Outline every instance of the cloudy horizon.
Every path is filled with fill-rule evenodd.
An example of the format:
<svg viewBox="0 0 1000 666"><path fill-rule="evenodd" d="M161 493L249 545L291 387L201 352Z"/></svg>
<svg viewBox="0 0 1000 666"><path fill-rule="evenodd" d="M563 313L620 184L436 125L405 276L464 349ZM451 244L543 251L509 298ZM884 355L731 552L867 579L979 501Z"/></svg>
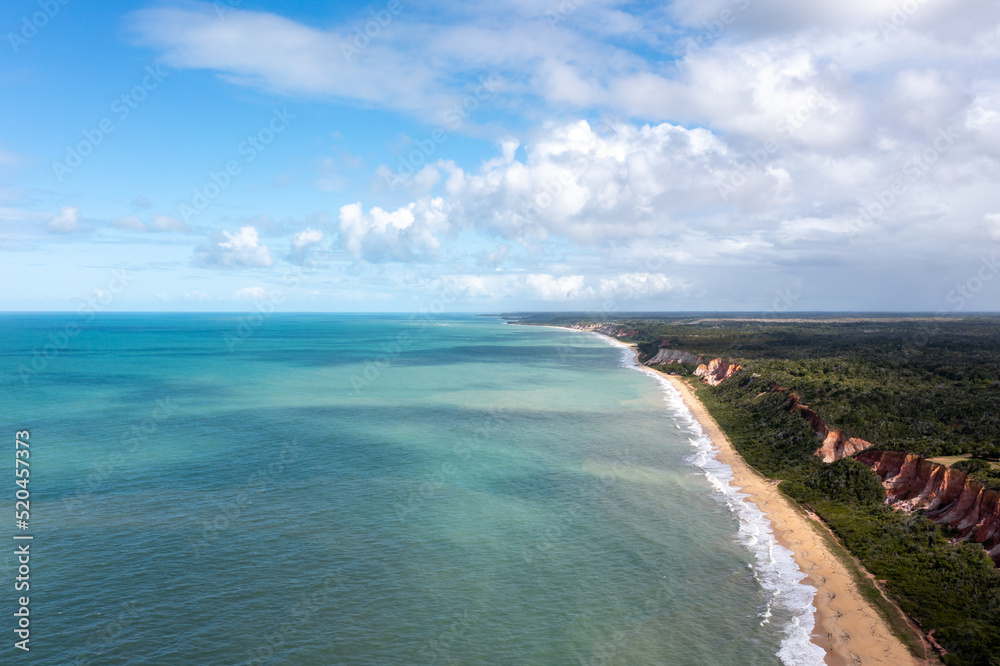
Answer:
<svg viewBox="0 0 1000 666"><path fill-rule="evenodd" d="M0 310L74 310L89 302L111 311L236 311L268 306L287 311L418 311L440 301L457 313L537 310L670 311L913 311L951 313L1000 311L1000 194L1000 4L977 0L876 0L810 3L775 0L677 0L669 3L563 0L540 4L511 0L477 8L448 2L309 5L239 0L117 3L96 7L67 0L33 1L5 5L0 146L0 253L7 268Z"/></svg>

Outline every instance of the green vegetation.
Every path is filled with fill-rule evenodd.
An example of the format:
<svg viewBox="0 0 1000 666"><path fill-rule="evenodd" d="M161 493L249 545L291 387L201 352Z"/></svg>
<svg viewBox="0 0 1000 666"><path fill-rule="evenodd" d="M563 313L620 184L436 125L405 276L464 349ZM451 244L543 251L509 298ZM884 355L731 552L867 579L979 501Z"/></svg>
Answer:
<svg viewBox="0 0 1000 666"><path fill-rule="evenodd" d="M770 390L775 383L796 393L832 427L874 443L877 448L913 452L927 457L973 455L952 465L988 486L1000 489L1000 467L989 463L1000 459L1000 318L979 316L937 320L898 316L837 318L822 316L737 322L737 317L630 315L616 319L571 315L522 315L521 323L612 323L632 332L642 358L650 358L661 345L693 352L708 360L719 357L742 364L745 369L717 387L700 386L699 395L746 460L765 475L782 480L781 490L820 515L854 556L884 584L902 608L947 649L947 664L1000 664L1000 574L979 544L951 542L955 534L920 515L896 512L884 504L885 493L875 473L852 458L825 465L813 454L821 442L804 419L790 412L788 395ZM689 375L694 366L667 365L663 370Z"/></svg>

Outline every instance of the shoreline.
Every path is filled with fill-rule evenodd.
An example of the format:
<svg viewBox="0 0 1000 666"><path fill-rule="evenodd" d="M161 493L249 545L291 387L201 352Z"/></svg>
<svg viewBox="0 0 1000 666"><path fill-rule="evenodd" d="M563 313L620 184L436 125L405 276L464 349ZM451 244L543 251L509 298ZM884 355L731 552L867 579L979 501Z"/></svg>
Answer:
<svg viewBox="0 0 1000 666"><path fill-rule="evenodd" d="M680 377L657 373L667 379L680 392L682 399L715 447L719 460L732 470L732 483L765 513L771 524L775 539L792 553L797 564L806 577L803 582L815 588L815 625L811 640L827 652L825 663L834 666L853 663L874 664L919 664L906 647L893 633L879 612L869 604L858 589L851 573L829 548L811 520L806 517L769 481L749 466L738 453L690 386Z"/></svg>
<svg viewBox="0 0 1000 666"><path fill-rule="evenodd" d="M679 376L667 374L640 364L636 347L622 343L609 336L599 334L602 338L632 349L634 366L666 379L679 394L684 404L711 443L719 462L730 468L732 475L730 485L741 493L762 512L770 523L774 539L790 552L804 577L801 582L817 590L813 598L814 626L810 641L825 651L824 663L830 666L843 666L856 663L895 666L902 664L927 664L927 660L915 658L901 640L894 634L881 614L861 593L850 570L831 549L823 530L828 530L781 493L773 482L754 470L740 455L689 384ZM582 332L564 327L552 327Z"/></svg>

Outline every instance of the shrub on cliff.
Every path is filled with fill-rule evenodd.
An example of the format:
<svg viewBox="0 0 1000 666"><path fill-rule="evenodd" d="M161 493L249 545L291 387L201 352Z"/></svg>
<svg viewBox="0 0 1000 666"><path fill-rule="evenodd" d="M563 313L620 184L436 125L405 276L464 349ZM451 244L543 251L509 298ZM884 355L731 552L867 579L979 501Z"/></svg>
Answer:
<svg viewBox="0 0 1000 666"><path fill-rule="evenodd" d="M886 493L877 475L867 466L851 458L845 458L819 468L805 480L804 485L808 493L818 498L860 505L880 504L885 501ZM806 501L816 501L811 498Z"/></svg>
<svg viewBox="0 0 1000 666"><path fill-rule="evenodd" d="M973 458L973 459L959 461L953 464L952 467L954 469L971 473L990 470L991 466L989 462L985 460L977 459Z"/></svg>
<svg viewBox="0 0 1000 666"><path fill-rule="evenodd" d="M978 458L995 461L1000 461L1000 445L996 444L982 444L972 449L972 453L975 458Z"/></svg>
<svg viewBox="0 0 1000 666"><path fill-rule="evenodd" d="M789 412L790 403L787 395L771 391L771 379L741 373L715 387L702 389L701 394L737 449L749 463L768 476L788 479L810 473L822 464L814 454L820 443L809 424L798 415Z"/></svg>

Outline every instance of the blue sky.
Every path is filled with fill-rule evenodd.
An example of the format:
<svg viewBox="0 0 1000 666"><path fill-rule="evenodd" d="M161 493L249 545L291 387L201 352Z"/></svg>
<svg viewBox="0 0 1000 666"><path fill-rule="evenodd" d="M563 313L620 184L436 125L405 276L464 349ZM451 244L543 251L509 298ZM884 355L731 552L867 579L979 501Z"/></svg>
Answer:
<svg viewBox="0 0 1000 666"><path fill-rule="evenodd" d="M856 310L991 311L1000 308L998 158L1000 154L1000 6L968 0L793 2L789 0L679 0L667 3L508 0L477 8L451 2L287 3L222 0L211 2L110 2L8 1L0 13L0 251L5 269L0 291L2 310L73 310L88 302L108 310L413 311L444 303L448 310Z"/></svg>

